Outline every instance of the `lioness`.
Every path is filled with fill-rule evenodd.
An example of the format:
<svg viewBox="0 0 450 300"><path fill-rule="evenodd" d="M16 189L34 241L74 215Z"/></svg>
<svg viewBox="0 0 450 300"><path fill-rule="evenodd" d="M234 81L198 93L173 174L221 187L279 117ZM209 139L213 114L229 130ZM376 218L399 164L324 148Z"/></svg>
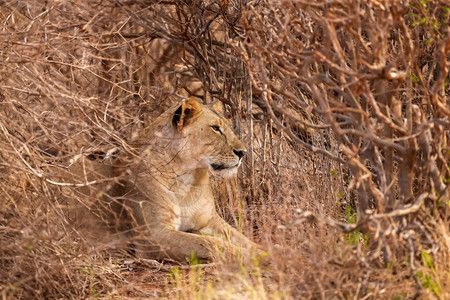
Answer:
<svg viewBox="0 0 450 300"><path fill-rule="evenodd" d="M113 165L115 175L126 173L128 177L116 193L123 201L123 206L128 209L135 226L134 231L138 233L136 250L139 256L154 259L169 258L179 260L183 260L193 255L202 259L211 260L220 255L233 255L240 247L248 253L251 249L257 250L257 246L238 231L225 222L216 212L212 191L209 180L210 173L225 176L230 176L236 173L246 150L244 146L229 127L227 120L209 106L200 104L195 99L186 99L180 104L166 111L144 130L138 139L132 145L135 153L134 157L124 162Z"/></svg>

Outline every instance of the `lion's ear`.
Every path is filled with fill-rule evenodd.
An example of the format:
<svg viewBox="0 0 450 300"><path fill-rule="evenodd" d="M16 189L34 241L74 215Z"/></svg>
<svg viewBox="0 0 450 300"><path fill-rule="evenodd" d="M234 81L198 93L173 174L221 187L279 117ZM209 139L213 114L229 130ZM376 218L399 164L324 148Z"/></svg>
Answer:
<svg viewBox="0 0 450 300"><path fill-rule="evenodd" d="M218 100L212 103L212 109L214 110L223 116L224 114L224 106L222 102Z"/></svg>
<svg viewBox="0 0 450 300"><path fill-rule="evenodd" d="M180 131L186 126L190 123L197 118L201 110L200 104L195 100L191 98L187 98L189 99L184 100L181 105L177 108L172 119L172 122L175 127Z"/></svg>

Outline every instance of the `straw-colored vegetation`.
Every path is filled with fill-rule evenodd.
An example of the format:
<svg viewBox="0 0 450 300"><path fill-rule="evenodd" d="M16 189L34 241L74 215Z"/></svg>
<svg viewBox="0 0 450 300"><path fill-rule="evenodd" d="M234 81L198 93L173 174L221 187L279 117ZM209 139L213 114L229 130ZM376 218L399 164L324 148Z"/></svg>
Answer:
<svg viewBox="0 0 450 300"><path fill-rule="evenodd" d="M76 1L5 0L0 3L0 299L172 298L191 299L449 299L450 295L450 107L449 103L450 7L445 0L375 1L276 0L246 1L136 1L112 0ZM133 251L134 240L86 221L87 211L102 221L109 207L98 201L119 178L98 177L94 183L83 177L67 176L69 168L80 157L102 158L109 151L132 152L130 145L150 122L186 95L205 103L218 100L224 104L224 113L249 151L236 179L214 178L213 186L219 215L269 252L263 263L219 260L211 263L189 258L185 263L139 259Z"/></svg>

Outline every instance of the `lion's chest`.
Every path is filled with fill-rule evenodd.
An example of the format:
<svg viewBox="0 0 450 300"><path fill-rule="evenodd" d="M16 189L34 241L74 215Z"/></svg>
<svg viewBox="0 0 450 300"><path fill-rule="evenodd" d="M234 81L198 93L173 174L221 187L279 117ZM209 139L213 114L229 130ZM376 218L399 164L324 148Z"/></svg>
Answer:
<svg viewBox="0 0 450 300"><path fill-rule="evenodd" d="M200 192L183 194L172 192L170 195L173 214L173 225L176 230L187 232L188 231L197 231L206 226L214 211L214 203L213 199L209 199L208 195Z"/></svg>

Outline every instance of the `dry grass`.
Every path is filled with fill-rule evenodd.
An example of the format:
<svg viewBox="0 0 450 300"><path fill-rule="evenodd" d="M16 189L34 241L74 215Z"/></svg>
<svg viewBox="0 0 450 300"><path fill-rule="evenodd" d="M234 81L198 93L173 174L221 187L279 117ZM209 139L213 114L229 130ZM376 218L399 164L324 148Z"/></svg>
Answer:
<svg viewBox="0 0 450 300"><path fill-rule="evenodd" d="M247 3L239 1L9 1L1 1L0 8L0 293L3 299L157 298L247 299L447 299L450 295L449 117L449 5L442 1L251 1ZM270 251L269 265L231 265L224 262L196 267L136 259L118 235L96 244L90 243L80 228L73 225L72 200L89 208L100 191L96 185L85 185L83 179L62 176L75 157L116 148L126 151L130 142L153 118L186 94L207 102L218 99L225 104L225 112L250 151L237 179L214 182L220 214Z"/></svg>

